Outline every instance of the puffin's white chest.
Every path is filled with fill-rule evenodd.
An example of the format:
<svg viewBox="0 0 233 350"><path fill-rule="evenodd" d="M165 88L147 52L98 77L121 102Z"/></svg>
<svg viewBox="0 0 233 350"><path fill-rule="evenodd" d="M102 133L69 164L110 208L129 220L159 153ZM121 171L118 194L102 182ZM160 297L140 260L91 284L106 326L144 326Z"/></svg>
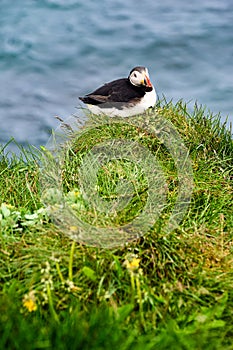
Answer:
<svg viewBox="0 0 233 350"><path fill-rule="evenodd" d="M117 102L112 104L111 106L106 106L106 109L102 104L102 108L97 105L91 105L89 104L87 105L90 111L95 114L105 114L111 117L115 116L126 117L133 116L135 115L144 113L148 108L153 107L155 106L157 98L157 96L154 87L151 92L146 92L144 96L141 100L134 102L133 101L128 103L123 106Z"/></svg>

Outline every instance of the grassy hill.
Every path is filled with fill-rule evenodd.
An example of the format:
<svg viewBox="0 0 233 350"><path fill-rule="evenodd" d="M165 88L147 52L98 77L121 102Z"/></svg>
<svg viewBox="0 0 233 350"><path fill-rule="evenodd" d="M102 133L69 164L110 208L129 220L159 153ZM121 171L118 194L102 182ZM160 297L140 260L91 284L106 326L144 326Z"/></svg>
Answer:
<svg viewBox="0 0 233 350"><path fill-rule="evenodd" d="M172 123L189 153L193 171L193 187L190 204L184 216L175 229L168 233L164 232L164 225L169 219L177 197L179 183L176 165L173 158L162 142L146 128L116 123L94 128L87 127L83 136L70 132L70 146L64 157L61 174L63 191L71 206L80 214L82 219L100 228L119 227L129 222L142 211L147 199L148 185L145 174L124 160L109 162L98 174L98 193L108 207L116 197L119 177L136 184L131 199L124 208L107 216L95 210L88 204L79 187L79 168L82 159L94 145L112 138L135 141L149 149L151 154L157 157L167 185L166 204L161 210L161 215L148 232L124 245L106 248L100 244L85 245L82 241L76 242L69 237L74 226L53 220L53 205L45 207L41 202L41 152L36 150L27 151L21 148L22 156L8 158L2 150L0 161L0 233L0 349L118 349L122 350L177 349L233 349L233 164L233 144L230 132L220 122L220 118L195 105L191 113L182 101L175 105L167 103L139 118L145 120L159 117ZM55 176L54 164L52 159L50 172Z"/></svg>

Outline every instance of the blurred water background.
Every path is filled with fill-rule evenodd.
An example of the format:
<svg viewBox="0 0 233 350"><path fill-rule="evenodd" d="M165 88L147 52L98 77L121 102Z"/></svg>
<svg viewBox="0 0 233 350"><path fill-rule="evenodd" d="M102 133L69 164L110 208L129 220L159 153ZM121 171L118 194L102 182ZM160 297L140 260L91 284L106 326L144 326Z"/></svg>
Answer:
<svg viewBox="0 0 233 350"><path fill-rule="evenodd" d="M221 112L223 120L228 116L232 123L233 116L233 0L198 0L190 2L182 0L165 0L161 1L151 0L123 0L103 1L87 0L83 1L71 0L0 0L0 144L4 145L13 136L20 145L32 144L38 146L46 144L52 129L60 125L54 115L65 119L78 111L75 107L81 105L77 97L89 92L103 83L128 75L129 70L136 65L146 65L149 69L151 78L160 96L165 95L166 99L176 101L182 98L192 106L195 102L206 105L208 109L215 113Z"/></svg>

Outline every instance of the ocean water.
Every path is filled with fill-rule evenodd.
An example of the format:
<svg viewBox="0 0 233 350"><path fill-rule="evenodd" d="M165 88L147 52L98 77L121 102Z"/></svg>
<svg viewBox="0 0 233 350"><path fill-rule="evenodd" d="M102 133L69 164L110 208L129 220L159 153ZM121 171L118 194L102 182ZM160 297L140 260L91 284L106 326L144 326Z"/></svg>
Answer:
<svg viewBox="0 0 233 350"><path fill-rule="evenodd" d="M20 145L32 144L37 147L46 143L52 130L59 125L56 115L64 119L79 111L75 108L81 106L78 98L104 83L127 75L131 68L137 65L144 65L148 67L151 79L155 86L160 97L164 95L166 99L176 101L182 98L192 106L195 102L206 105L208 109L215 113L221 112L223 120L228 116L229 121L233 122L233 0L198 0L191 2L179 0L147 1L131 0L100 1L88 0L83 1L71 0L0 0L0 144L5 144L12 136Z"/></svg>

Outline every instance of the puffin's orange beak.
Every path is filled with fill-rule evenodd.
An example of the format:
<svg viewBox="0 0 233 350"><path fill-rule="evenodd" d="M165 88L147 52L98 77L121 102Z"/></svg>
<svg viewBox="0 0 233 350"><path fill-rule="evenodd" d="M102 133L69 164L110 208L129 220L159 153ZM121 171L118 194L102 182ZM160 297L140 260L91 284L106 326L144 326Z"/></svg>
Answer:
<svg viewBox="0 0 233 350"><path fill-rule="evenodd" d="M152 87L152 84L148 76L146 74L144 80L144 85L148 87Z"/></svg>

